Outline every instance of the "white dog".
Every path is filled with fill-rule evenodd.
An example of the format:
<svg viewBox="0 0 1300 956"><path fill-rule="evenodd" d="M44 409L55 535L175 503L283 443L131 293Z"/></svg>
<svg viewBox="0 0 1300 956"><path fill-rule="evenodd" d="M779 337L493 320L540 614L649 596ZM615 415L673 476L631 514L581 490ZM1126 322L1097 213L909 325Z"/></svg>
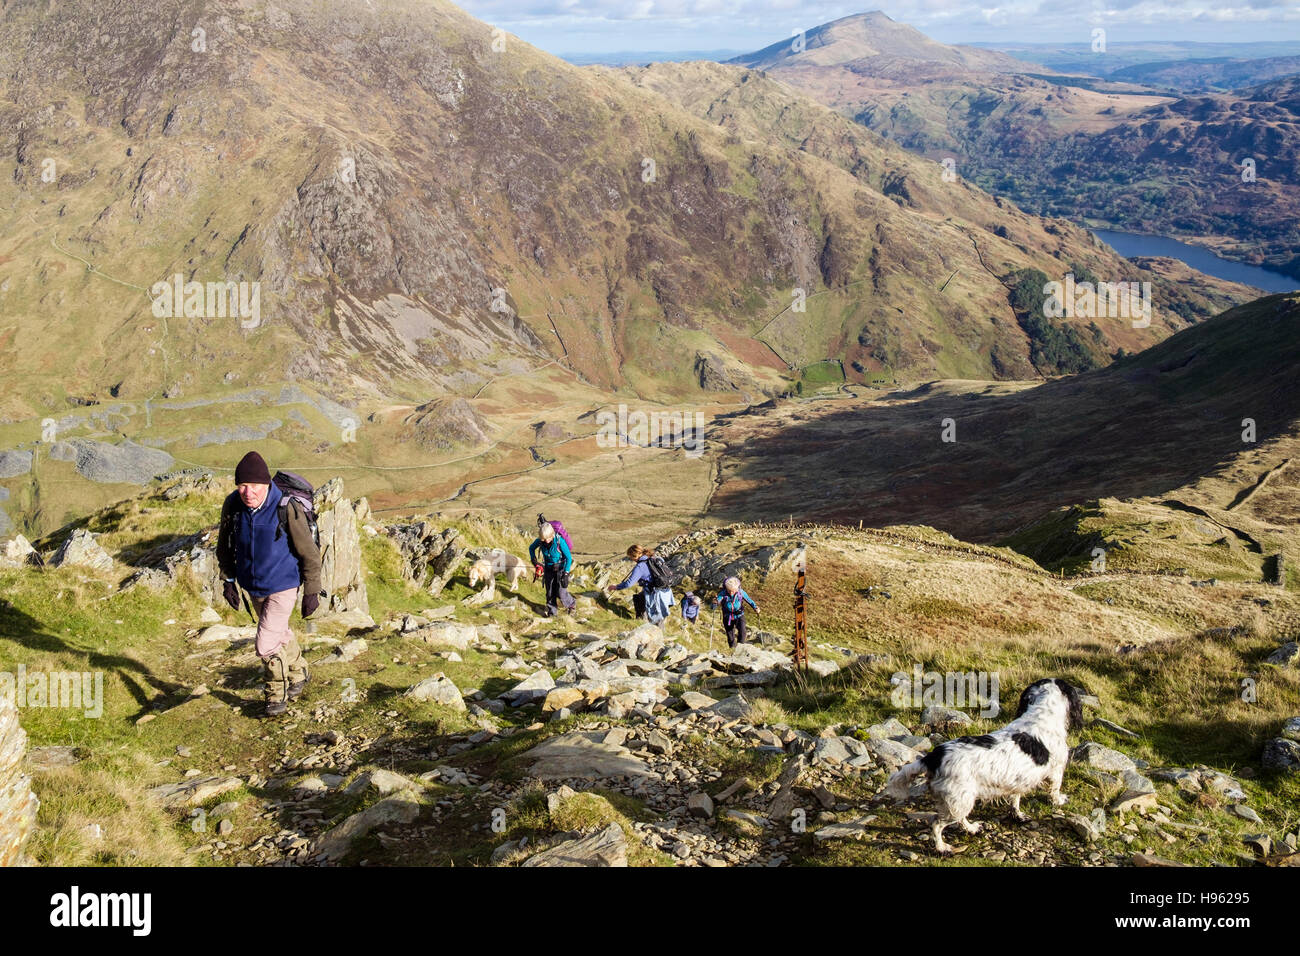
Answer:
<svg viewBox="0 0 1300 956"><path fill-rule="evenodd" d="M500 549L493 549L471 565L468 574L470 587L474 587L483 581L490 582L490 588L495 586L495 574L505 574L507 586L513 591L518 591L518 583L529 567L523 560Z"/></svg>
<svg viewBox="0 0 1300 956"><path fill-rule="evenodd" d="M943 829L956 822L968 833L977 833L981 825L966 820L977 801L1010 797L1013 818L1021 823L1026 819L1020 811L1020 798L1042 784L1049 783L1051 803L1060 807L1069 799L1060 790L1069 754L1067 731L1082 726L1081 690L1060 679L1042 679L1028 686L1021 695L1015 720L991 734L950 740L891 775L885 791L897 800L906 800L912 780L925 775L939 811L932 829L936 851L947 855L953 849L943 841Z"/></svg>

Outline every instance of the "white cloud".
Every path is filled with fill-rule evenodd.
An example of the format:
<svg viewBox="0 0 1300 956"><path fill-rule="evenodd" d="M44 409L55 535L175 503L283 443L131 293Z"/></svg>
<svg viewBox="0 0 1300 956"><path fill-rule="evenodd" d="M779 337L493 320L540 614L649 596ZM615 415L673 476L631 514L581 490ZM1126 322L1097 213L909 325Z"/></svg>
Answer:
<svg viewBox="0 0 1300 956"><path fill-rule="evenodd" d="M993 0L724 0L458 0L470 14L506 28L551 49L565 52L564 37L578 33L606 49L755 49L787 37L792 29L808 29L837 18L877 7L897 21L908 24L945 42L1086 42L1091 26L1106 25L1113 43L1123 39L1276 40L1300 39L1300 4L1293 0Z"/></svg>

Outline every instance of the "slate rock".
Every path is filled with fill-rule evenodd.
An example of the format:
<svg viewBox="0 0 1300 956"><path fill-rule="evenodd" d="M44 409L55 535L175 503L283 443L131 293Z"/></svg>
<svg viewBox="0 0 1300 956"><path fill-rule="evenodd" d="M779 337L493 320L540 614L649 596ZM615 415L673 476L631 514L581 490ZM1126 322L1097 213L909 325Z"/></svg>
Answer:
<svg viewBox="0 0 1300 956"><path fill-rule="evenodd" d="M1261 757L1261 763L1266 769L1290 772L1300 772L1300 743L1281 737L1270 740L1266 745Z"/></svg>
<svg viewBox="0 0 1300 956"><path fill-rule="evenodd" d="M1136 770L1137 766L1133 759L1122 753L1095 742L1090 741L1079 745L1071 751L1070 757L1072 761L1106 771L1119 774L1127 770Z"/></svg>
<svg viewBox="0 0 1300 956"><path fill-rule="evenodd" d="M438 673L420 681L405 692L405 696L417 700L438 703L458 711L467 711L467 706L460 691L453 682L442 673Z"/></svg>
<svg viewBox="0 0 1300 956"><path fill-rule="evenodd" d="M181 782L153 787L147 791L150 797L165 807L197 806L213 797L240 788L244 782L236 777L195 776Z"/></svg>
<svg viewBox="0 0 1300 956"><path fill-rule="evenodd" d="M402 790L349 817L319 837L312 846L311 857L335 862L347 855L355 844L377 828L395 823L406 824L412 823L419 814L420 805L414 793L409 790Z"/></svg>
<svg viewBox="0 0 1300 956"><path fill-rule="evenodd" d="M517 707L533 701L544 700L550 690L555 687L555 681L547 670L538 670L526 679L500 695L500 697Z"/></svg>
<svg viewBox="0 0 1300 956"><path fill-rule="evenodd" d="M630 778L657 777L640 758L620 743L606 742L607 731L572 731L551 738L534 747L520 756L521 760L529 764L529 775L541 779L584 779L593 780L626 777Z"/></svg>
<svg viewBox="0 0 1300 956"><path fill-rule="evenodd" d="M627 839L622 829L617 823L612 823L603 829L589 836L565 841L525 860L522 867L627 867Z"/></svg>

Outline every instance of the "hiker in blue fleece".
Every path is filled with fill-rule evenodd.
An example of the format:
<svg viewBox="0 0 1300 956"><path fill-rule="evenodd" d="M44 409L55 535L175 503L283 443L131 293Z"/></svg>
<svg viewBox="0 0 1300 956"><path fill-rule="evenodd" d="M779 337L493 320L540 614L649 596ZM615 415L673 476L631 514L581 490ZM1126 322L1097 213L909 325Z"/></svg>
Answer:
<svg viewBox="0 0 1300 956"><path fill-rule="evenodd" d="M733 648L739 643L746 643L746 630L744 604L747 603L759 614L759 609L757 605L741 587L739 579L733 576L726 579L723 589L719 593L714 603L721 606L723 623L729 646Z"/></svg>
<svg viewBox="0 0 1300 956"><path fill-rule="evenodd" d="M535 568L534 581L540 575L543 579L547 603L546 616L557 616L561 605L572 615L577 601L568 593L569 575L573 565L572 553L563 538L556 534L552 526L547 522L540 527L540 535L529 547L529 557Z"/></svg>

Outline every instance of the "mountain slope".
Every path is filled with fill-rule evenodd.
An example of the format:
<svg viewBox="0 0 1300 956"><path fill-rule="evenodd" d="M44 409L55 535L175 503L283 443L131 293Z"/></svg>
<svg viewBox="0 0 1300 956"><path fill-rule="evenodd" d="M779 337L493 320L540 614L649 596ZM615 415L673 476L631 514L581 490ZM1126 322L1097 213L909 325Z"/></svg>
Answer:
<svg viewBox="0 0 1300 956"><path fill-rule="evenodd" d="M1062 262L1085 255L1082 233L1017 219L1015 243L991 235L1005 213L992 199L960 186L961 219L940 199L921 210L907 195L942 195L937 168L864 136L853 173L782 140L737 138L606 71L577 69L509 37L497 53L492 29L448 4L344 0L326 12L312 2L181 4L166 18L141 0L114 4L7 3L0 21L0 48L14 65L0 80L0 151L14 162L1 190L3 336L26 347L6 356L5 418L40 418L67 401L219 392L234 369L256 368L262 381L302 378L347 405L395 399L418 405L441 393L469 394L489 378L556 361L593 386L667 397L698 394L710 354L734 369L731 388L753 398L784 387L781 371L736 358L765 349L752 336L791 303L795 288L821 293L860 280L877 297L863 306L855 291L775 345L797 343L791 365L840 357L870 323L877 338L898 338L891 376L1031 374L1028 339L1011 322L999 273L1041 263L1036 250L1056 248ZM260 323L249 329L207 310L155 317L149 292L178 273L186 280L260 282ZM1152 328L1142 344L1123 333L1096 354L1152 342L1188 318L1212 315L1223 304L1202 300L1181 318ZM960 304L936 291L955 270L965 284ZM1130 267L1111 256L1093 267L1118 277ZM977 263L975 244L993 254L992 273ZM98 37L95 56L84 56L84 36ZM958 313L971 314L974 329L955 328Z"/></svg>
<svg viewBox="0 0 1300 956"><path fill-rule="evenodd" d="M1114 258L1086 232L1063 222L1048 222L1026 214L997 198L990 207L987 195L959 180L950 182L898 161L898 154L842 116L818 106L761 72L703 62L628 68L623 75L745 141L777 141L800 153L818 156L885 194L911 215L908 224L925 242L892 235L877 225L872 272L926 273L940 286L939 322L910 314L905 328L898 328L897 310L906 305L893 294L878 302L871 294L883 288L879 278L872 289L856 292L858 307L876 310L841 357L868 370L925 365L932 354L935 367L960 368L959 376L993 377L1028 378L1017 337L1029 336L1029 365L1046 374L1066 370L1040 360L1035 333L1025 315L1014 307L1013 289L1027 268L1060 279L1069 270L1080 276L1137 275L1137 265ZM1190 275L1191 281L1170 281L1142 271L1142 279L1152 282L1158 313L1190 320L1201 313L1206 300L1226 305L1241 301L1235 286L1218 286ZM1076 322L1081 348L1091 356L1085 364L1102 364L1097 348L1144 348L1150 337L1113 319ZM944 362L954 333L960 342L980 337L986 361L981 364ZM986 276L995 276L1004 288L989 295L983 289ZM778 334L791 315L767 328L766 336ZM850 336L860 318L841 327ZM828 251L843 257L843 244Z"/></svg>
<svg viewBox="0 0 1300 956"><path fill-rule="evenodd" d="M1168 500L1203 509L1233 510L1257 542L1249 549L1256 579L1264 575L1264 558L1281 550L1300 558L1297 475L1286 468L1269 489L1246 509L1239 502L1267 472L1300 453L1300 393L1293 387L1294 369L1300 358L1300 295L1268 297L1238 308L1103 369L1035 386L963 382L937 383L884 399L801 402L733 416L718 438L727 446L709 512L720 521L782 514L869 524L928 524L968 540L995 541L1056 507L1098 498Z"/></svg>
<svg viewBox="0 0 1300 956"><path fill-rule="evenodd" d="M1154 87L1165 87L1186 92L1225 91L1237 88L1260 85L1295 74L1300 74L1300 55L1255 58L1225 57L1139 64L1122 68L1111 73L1109 78L1135 82Z"/></svg>
<svg viewBox="0 0 1300 956"><path fill-rule="evenodd" d="M1131 85L1097 78L1054 75L1016 60L994 67L971 59L962 48L910 41L926 53L915 58L889 56L886 39L906 29L881 15L853 20L854 30L834 29L840 20L811 33L820 39L816 50L774 56L772 46L739 61L764 64L777 78L911 150L938 160L951 157L959 174L1038 213L1087 219L1136 231L1180 235L1213 247L1219 254L1300 277L1300 124L1296 107L1298 77L1286 77L1248 90L1171 100L1164 91ZM1244 158L1255 162L1255 181L1242 181Z"/></svg>

